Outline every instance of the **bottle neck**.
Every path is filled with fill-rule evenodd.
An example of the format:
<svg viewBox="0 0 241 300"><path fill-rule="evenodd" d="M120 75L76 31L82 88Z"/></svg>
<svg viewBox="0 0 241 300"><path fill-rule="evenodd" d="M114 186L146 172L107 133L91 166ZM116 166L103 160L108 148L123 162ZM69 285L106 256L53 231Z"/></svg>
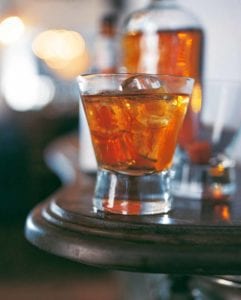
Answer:
<svg viewBox="0 0 241 300"><path fill-rule="evenodd" d="M116 28L113 26L106 24L105 24L101 26L100 33L103 35L110 37L114 37L116 33Z"/></svg>

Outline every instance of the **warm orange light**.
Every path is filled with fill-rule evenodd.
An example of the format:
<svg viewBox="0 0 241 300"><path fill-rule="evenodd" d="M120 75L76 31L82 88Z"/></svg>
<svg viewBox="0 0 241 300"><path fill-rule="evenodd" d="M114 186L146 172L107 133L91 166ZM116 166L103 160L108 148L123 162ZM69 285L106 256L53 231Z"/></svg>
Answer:
<svg viewBox="0 0 241 300"><path fill-rule="evenodd" d="M216 185L213 189L213 193L214 199L219 199L223 197L223 193L222 188L218 185Z"/></svg>
<svg viewBox="0 0 241 300"><path fill-rule="evenodd" d="M89 58L88 53L85 42L82 36L78 33L74 31L62 30L49 30L41 33L37 36L33 42L32 47L33 51L37 56L45 61L48 66L54 70L57 74L66 79L70 79L76 76L80 73L86 71L89 65Z"/></svg>
<svg viewBox="0 0 241 300"><path fill-rule="evenodd" d="M220 220L225 221L230 221L231 219L230 208L226 205L218 205L214 207L215 214Z"/></svg>
<svg viewBox="0 0 241 300"><path fill-rule="evenodd" d="M224 165L221 163L213 167L211 167L209 173L210 171L211 176L219 177L224 175L225 169Z"/></svg>
<svg viewBox="0 0 241 300"><path fill-rule="evenodd" d="M47 65L51 68L61 77L65 79L69 79L74 78L82 72L83 72L88 69L89 63L89 58L88 53L84 52L83 54L76 57L70 60L65 60L59 61L59 65L58 61L54 60L50 61L46 61Z"/></svg>
<svg viewBox="0 0 241 300"><path fill-rule="evenodd" d="M202 103L202 92L201 87L199 83L196 83L195 85L195 89L194 87L193 92L191 100L191 107L193 112L198 113L201 111Z"/></svg>
<svg viewBox="0 0 241 300"><path fill-rule="evenodd" d="M221 214L223 220L228 221L230 220L230 211L228 207L226 206L224 207L223 208Z"/></svg>

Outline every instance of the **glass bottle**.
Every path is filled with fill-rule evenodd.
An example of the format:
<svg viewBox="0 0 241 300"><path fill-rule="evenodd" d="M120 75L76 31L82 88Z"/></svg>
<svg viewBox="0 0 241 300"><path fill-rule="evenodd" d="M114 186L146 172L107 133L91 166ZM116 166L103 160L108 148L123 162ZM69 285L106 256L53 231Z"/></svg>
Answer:
<svg viewBox="0 0 241 300"><path fill-rule="evenodd" d="M128 72L156 73L195 77L195 85L192 97L179 139L179 146L184 149L193 141L198 138L199 124L199 114L201 109L202 95L202 90L201 86L202 78L203 61L204 39L204 32L196 17L191 13L185 9L181 8L175 0L153 0L150 5L143 9L131 13L124 23L121 35L121 70Z"/></svg>
<svg viewBox="0 0 241 300"><path fill-rule="evenodd" d="M108 74L117 72L117 28L118 16L115 12L106 14L101 18L99 26L99 31L95 39L94 46L94 62L93 71L100 73L108 73Z"/></svg>

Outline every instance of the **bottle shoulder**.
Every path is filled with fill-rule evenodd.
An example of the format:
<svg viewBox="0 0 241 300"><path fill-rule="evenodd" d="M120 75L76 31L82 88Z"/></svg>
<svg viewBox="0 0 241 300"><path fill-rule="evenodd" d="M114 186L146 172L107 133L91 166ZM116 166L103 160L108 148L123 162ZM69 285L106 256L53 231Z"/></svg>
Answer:
<svg viewBox="0 0 241 300"><path fill-rule="evenodd" d="M169 30L174 30L186 28L203 29L197 17L192 13L182 8L178 7L166 7L162 8L151 6L144 9L139 10L134 12L128 16L124 22L122 29L123 32L136 31L146 32L150 31Z"/></svg>

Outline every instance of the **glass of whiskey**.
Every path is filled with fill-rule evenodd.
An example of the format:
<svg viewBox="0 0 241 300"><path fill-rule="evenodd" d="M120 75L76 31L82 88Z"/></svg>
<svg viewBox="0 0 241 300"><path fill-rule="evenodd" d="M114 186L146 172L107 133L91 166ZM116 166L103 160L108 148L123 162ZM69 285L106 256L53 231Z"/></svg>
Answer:
<svg viewBox="0 0 241 300"><path fill-rule="evenodd" d="M98 74L82 75L78 77L81 102L83 106L89 128L98 167L93 204L94 210L127 215L143 215L165 213L171 209L172 197L170 193L170 182L172 161L175 150L179 132L188 106L194 80L190 78L178 76L146 74Z"/></svg>

